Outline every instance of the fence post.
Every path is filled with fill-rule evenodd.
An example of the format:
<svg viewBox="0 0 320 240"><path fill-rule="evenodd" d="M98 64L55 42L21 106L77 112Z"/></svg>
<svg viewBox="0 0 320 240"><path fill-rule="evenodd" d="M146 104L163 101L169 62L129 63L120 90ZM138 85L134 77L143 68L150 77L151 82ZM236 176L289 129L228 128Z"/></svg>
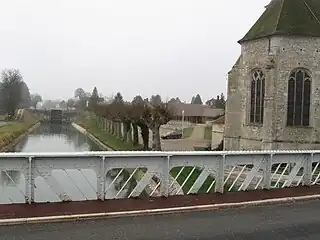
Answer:
<svg viewBox="0 0 320 240"><path fill-rule="evenodd" d="M162 181L160 185L160 192L161 196L167 197L169 196L170 176L170 156L168 156L164 159L162 169Z"/></svg>
<svg viewBox="0 0 320 240"><path fill-rule="evenodd" d="M303 185L310 186L312 183L312 166L314 158L314 153L311 153L311 155L307 154L309 155L305 156L304 162L303 173L304 173L303 180Z"/></svg>
<svg viewBox="0 0 320 240"><path fill-rule="evenodd" d="M215 187L215 192L223 193L224 191L224 179L225 161L226 155L224 154L218 158L218 166L217 173L215 177L216 178Z"/></svg>
<svg viewBox="0 0 320 240"><path fill-rule="evenodd" d="M266 189L270 189L271 187L272 165L273 153L272 153L269 155L264 157L264 159L265 165L264 163L265 169L263 169L263 188Z"/></svg>
<svg viewBox="0 0 320 240"><path fill-rule="evenodd" d="M34 173L34 168L33 159L34 158L30 157L28 159L28 173L26 177L25 186L25 201L30 204L34 202L34 188L35 184Z"/></svg>
<svg viewBox="0 0 320 240"><path fill-rule="evenodd" d="M98 168L97 185L97 199L103 201L105 200L105 166L105 156L102 156L100 163L99 170Z"/></svg>

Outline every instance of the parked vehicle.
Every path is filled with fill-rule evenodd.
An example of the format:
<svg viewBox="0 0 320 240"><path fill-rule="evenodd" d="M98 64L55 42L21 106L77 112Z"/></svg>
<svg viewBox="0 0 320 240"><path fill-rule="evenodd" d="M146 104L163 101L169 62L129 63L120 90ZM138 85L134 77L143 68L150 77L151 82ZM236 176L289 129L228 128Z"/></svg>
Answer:
<svg viewBox="0 0 320 240"><path fill-rule="evenodd" d="M161 136L162 139L181 139L182 137L182 132L180 131L172 131L174 132L170 132Z"/></svg>

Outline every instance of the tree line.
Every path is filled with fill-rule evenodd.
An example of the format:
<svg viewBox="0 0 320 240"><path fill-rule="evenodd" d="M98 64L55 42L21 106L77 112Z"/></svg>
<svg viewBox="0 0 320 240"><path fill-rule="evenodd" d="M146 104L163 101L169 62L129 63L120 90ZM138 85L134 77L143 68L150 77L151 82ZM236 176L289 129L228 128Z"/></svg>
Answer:
<svg viewBox="0 0 320 240"><path fill-rule="evenodd" d="M225 109L225 106L226 102L225 97L223 93L222 92L219 96L218 94L216 98L212 98L206 101L205 104L211 107L217 108L220 109ZM190 104L197 104L201 105L204 104L200 95L201 94L195 94L197 95L193 96L190 102ZM182 103L182 101L178 98L180 97L175 97L177 98L171 98L169 101L169 103Z"/></svg>
<svg viewBox="0 0 320 240"><path fill-rule="evenodd" d="M182 103L178 97L170 99L168 102L164 102L159 94L155 95L152 95L150 99L146 98L144 99L139 95L135 96L131 102L124 100L122 95L119 91L115 96L107 99L100 94L95 86L92 93L87 92L81 88L76 89L74 93L74 98L69 99L66 103L68 108L76 108L79 110L88 110L96 116L98 120L96 124L100 124L100 127L106 128L104 121L108 121L108 132L125 141L128 141L129 131L133 130L133 137L132 141L133 145L138 145L138 127L140 128L140 132L143 140L143 146L144 150L147 150L149 145L149 128L152 133L152 150L161 151L160 130L160 126L165 124L173 118L173 109L169 108L173 106L169 103ZM205 103L210 106L224 109L225 103L223 92L220 96L218 95L216 99L212 98ZM199 93L191 101L192 104L203 104ZM119 135L121 123L122 124L124 133L122 137Z"/></svg>
<svg viewBox="0 0 320 240"><path fill-rule="evenodd" d="M5 69L1 71L0 94L0 109L1 113L7 115L7 120L13 119L16 110L20 108L28 108L31 106L36 107L37 103L42 101L41 95L37 94L31 94L27 85L23 80L23 77L19 69Z"/></svg>
<svg viewBox="0 0 320 240"><path fill-rule="evenodd" d="M135 96L131 102L125 100L119 91L113 98L108 101L106 101L99 96L96 86L88 99L84 94L79 97L80 104L86 107L89 111L97 116L98 121L109 121L109 131L116 136L122 123L123 127L123 136L121 136L123 141L128 141L128 137L132 130L133 137L132 142L135 146L139 145L138 134L139 134L138 127L140 128L140 133L143 140L143 149L148 151L149 145L149 128L152 133L152 150L161 151L160 126L165 124L173 118L173 112L169 107L168 103L162 101L160 95L153 95L150 99L146 98L144 99L139 95ZM87 98L87 107L85 102L82 102ZM82 90L80 94L83 94Z"/></svg>
<svg viewBox="0 0 320 240"><path fill-rule="evenodd" d="M86 102L88 102L91 96L91 93L87 92L82 88L77 88L74 94L74 98L69 98L71 99L67 100L66 105L69 108L74 108L83 109L87 106L85 106ZM221 109L225 109L226 100L224 95L222 92L221 94L216 96L216 98L213 97L205 102L205 105L215 108ZM192 97L191 101L188 103L192 104L196 104L203 105L204 103L201 98L200 94L196 94L196 95ZM175 97L177 98L171 98L168 102L168 104L175 103L177 104L186 103L186 102L181 101L179 97ZM113 100L112 96L111 99L105 99L100 93L99 97L99 101L102 102L109 102ZM161 96L157 94L153 96L153 101L157 102L161 101Z"/></svg>

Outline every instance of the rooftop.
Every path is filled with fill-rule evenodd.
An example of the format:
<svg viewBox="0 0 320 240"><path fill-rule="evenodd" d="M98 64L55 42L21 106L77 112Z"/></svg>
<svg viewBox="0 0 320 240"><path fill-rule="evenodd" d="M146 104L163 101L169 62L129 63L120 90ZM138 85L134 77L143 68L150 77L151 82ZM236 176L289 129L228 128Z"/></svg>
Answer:
<svg viewBox="0 0 320 240"><path fill-rule="evenodd" d="M196 104L176 103L170 103L169 105L176 116L180 116L182 115L182 111L184 111L184 116L189 117L196 117L200 116L207 117L215 117L224 113L224 110L222 109L213 108L206 105Z"/></svg>
<svg viewBox="0 0 320 240"><path fill-rule="evenodd" d="M262 15L248 32L239 42L240 43L247 41L275 35L292 36L320 37L320 0L272 0Z"/></svg>

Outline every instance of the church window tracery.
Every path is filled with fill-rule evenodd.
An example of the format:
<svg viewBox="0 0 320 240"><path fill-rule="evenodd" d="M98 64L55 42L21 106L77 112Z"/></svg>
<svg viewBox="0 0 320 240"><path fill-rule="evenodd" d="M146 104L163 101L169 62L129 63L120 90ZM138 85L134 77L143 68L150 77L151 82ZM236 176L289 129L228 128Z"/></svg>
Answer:
<svg viewBox="0 0 320 240"><path fill-rule="evenodd" d="M251 85L250 114L250 122L253 123L263 124L264 105L265 85L265 76L262 71L257 69L252 72L251 79Z"/></svg>
<svg viewBox="0 0 320 240"><path fill-rule="evenodd" d="M309 126L310 116L311 80L309 72L304 69L294 69L290 75L288 85L288 90L287 113L287 126Z"/></svg>

